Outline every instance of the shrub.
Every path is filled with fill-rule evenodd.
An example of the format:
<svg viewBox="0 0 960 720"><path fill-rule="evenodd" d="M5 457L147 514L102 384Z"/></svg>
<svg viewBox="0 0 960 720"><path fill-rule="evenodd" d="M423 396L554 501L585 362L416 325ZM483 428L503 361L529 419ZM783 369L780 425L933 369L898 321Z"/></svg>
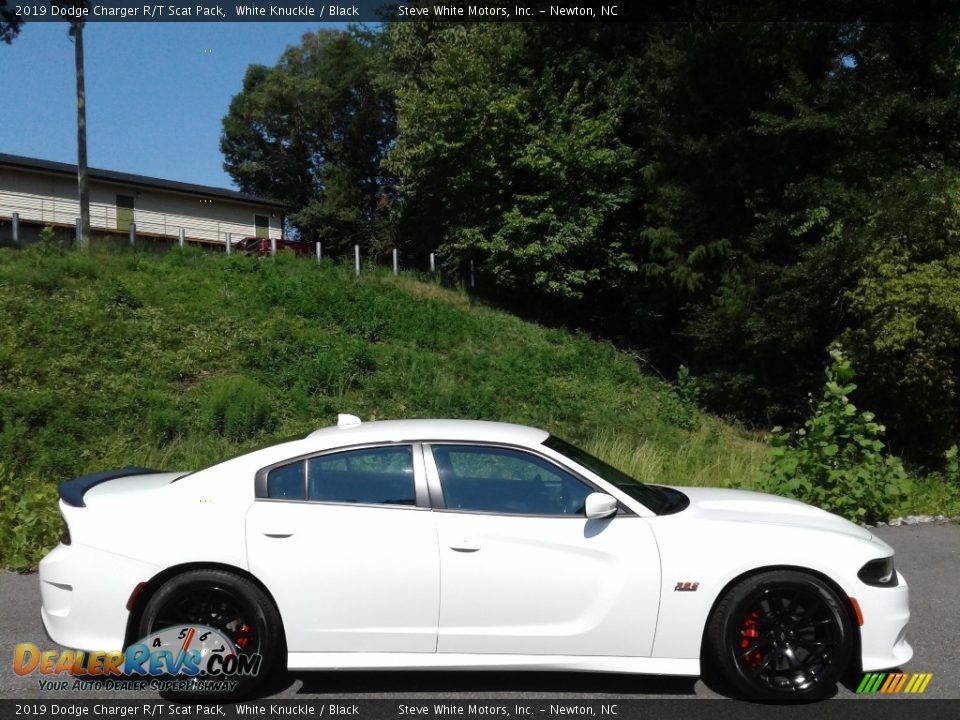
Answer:
<svg viewBox="0 0 960 720"><path fill-rule="evenodd" d="M258 382L244 377L228 377L215 380L211 383L210 391L204 403L204 413L209 424L214 431L230 440L241 441L249 438L268 427L272 418L272 404L269 391Z"/></svg>
<svg viewBox="0 0 960 720"><path fill-rule="evenodd" d="M658 395L659 404L658 413L661 420L682 429L689 430L696 430L699 426L700 413L699 406L699 401L701 390L697 379L690 375L688 368L682 365L678 368L676 384L671 387L672 393Z"/></svg>
<svg viewBox="0 0 960 720"><path fill-rule="evenodd" d="M138 309L144 306L141 300L125 285L118 281L112 281L105 286L100 295L101 304L107 308L116 309L126 308L132 310Z"/></svg>
<svg viewBox="0 0 960 720"><path fill-rule="evenodd" d="M28 571L34 568L42 557L56 542L62 527L57 510L56 490L51 484L44 485L37 481L17 480L0 465L0 567L5 567L18 571Z"/></svg>
<svg viewBox="0 0 960 720"><path fill-rule="evenodd" d="M56 230L53 226L47 225L39 232L39 242L36 250L42 254L54 254L62 251L61 243L58 241Z"/></svg>
<svg viewBox="0 0 960 720"><path fill-rule="evenodd" d="M944 454L945 464L944 469L944 473L948 481L952 482L955 486L960 486L960 451L957 444L953 444Z"/></svg>
<svg viewBox="0 0 960 720"><path fill-rule="evenodd" d="M780 432L775 428L768 467L756 484L760 489L797 498L854 521L871 523L889 519L908 489L907 476L899 460L884 453L884 426L876 421L873 412L859 412L848 396L858 387L852 381L854 372L849 361L837 346L829 350L832 361L826 372L827 379L822 398L803 427L793 432Z"/></svg>
<svg viewBox="0 0 960 720"><path fill-rule="evenodd" d="M151 438L157 443L162 444L170 442L177 436L183 434L186 424L185 420L174 404L162 398L152 398L147 415L147 421Z"/></svg>

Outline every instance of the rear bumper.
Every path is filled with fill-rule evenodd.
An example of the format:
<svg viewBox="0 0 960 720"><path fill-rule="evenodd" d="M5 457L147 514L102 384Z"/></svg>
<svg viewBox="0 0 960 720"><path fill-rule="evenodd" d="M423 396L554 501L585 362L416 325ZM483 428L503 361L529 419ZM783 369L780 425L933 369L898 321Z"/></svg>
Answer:
<svg viewBox="0 0 960 720"><path fill-rule="evenodd" d="M861 654L862 668L865 672L899 667L909 661L913 655L913 649L905 639L906 627L910 618L909 603L909 588L903 576L898 573L898 586L890 588L863 586L855 593L863 615L863 625L861 629Z"/></svg>
<svg viewBox="0 0 960 720"><path fill-rule="evenodd" d="M158 567L78 544L67 546L60 544L39 563L39 577L42 603L41 615L45 630L53 641L66 647L91 651L122 650L128 616L126 605L131 593L138 583L149 579L159 571Z"/></svg>

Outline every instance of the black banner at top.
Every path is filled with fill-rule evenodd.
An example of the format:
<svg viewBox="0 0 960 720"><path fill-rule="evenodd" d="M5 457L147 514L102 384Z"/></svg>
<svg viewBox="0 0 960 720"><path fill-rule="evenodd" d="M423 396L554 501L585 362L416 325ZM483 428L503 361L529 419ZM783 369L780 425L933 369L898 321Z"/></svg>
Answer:
<svg viewBox="0 0 960 720"><path fill-rule="evenodd" d="M929 22L960 21L960 0L623 0L608 0L604 2L572 2L565 0L542 2L483 0L476 2L425 2L421 0L357 0L353 2L334 2L315 0L251 0L243 2L215 0L96 0L65 2L54 0L23 1L8 0L7 6L24 21L56 22L81 19L86 22L398 22L406 21L475 22L869 22Z"/></svg>

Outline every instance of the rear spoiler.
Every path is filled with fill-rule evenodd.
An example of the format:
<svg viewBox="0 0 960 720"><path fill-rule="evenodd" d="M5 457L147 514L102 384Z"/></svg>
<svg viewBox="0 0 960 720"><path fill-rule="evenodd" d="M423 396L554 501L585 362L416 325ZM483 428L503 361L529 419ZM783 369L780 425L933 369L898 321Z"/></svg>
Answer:
<svg viewBox="0 0 960 720"><path fill-rule="evenodd" d="M76 507L86 507L83 498L87 491L99 484L122 477L163 472L159 470L136 467L126 467L126 468L103 471L75 478L71 480L61 482L58 487L59 496L64 503Z"/></svg>

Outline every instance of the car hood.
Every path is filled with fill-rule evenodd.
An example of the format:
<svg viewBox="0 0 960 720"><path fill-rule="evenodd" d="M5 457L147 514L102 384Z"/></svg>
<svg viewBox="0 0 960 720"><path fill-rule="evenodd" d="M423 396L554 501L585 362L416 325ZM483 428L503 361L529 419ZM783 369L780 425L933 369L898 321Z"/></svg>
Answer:
<svg viewBox="0 0 960 720"><path fill-rule="evenodd" d="M705 520L767 524L808 528L838 533L866 540L873 539L872 534L866 529L841 517L796 500L768 494L740 490L696 487L675 487L690 499L690 505L684 514L693 514Z"/></svg>

